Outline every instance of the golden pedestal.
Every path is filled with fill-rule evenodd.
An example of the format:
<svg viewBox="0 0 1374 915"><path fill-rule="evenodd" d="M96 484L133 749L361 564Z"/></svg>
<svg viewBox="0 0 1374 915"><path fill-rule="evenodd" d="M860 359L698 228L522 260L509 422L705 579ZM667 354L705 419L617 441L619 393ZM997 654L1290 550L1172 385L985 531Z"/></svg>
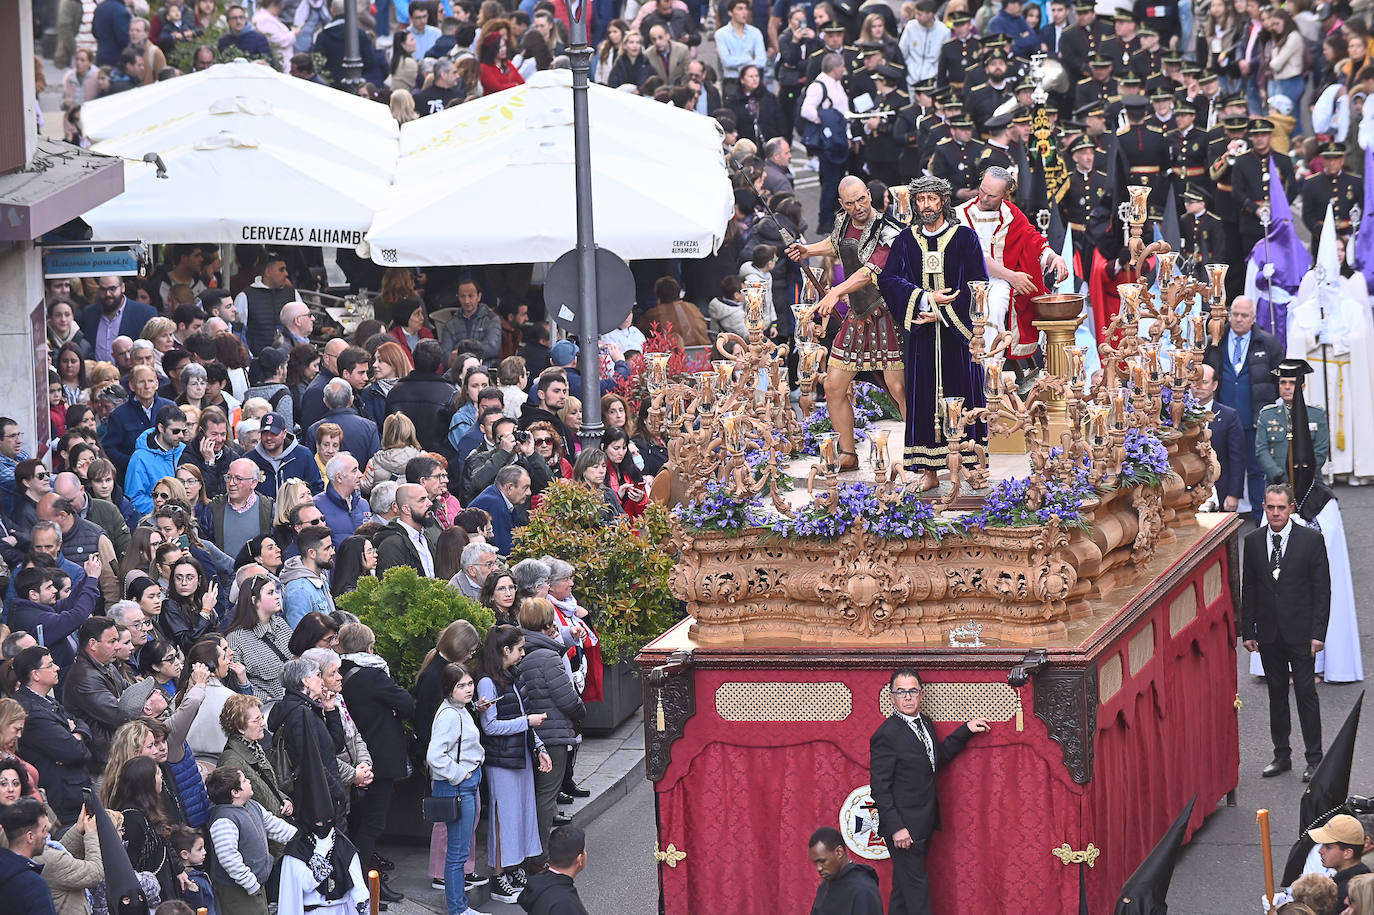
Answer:
<svg viewBox="0 0 1374 915"><path fill-rule="evenodd" d="M1074 345L1076 331L1085 316L1078 315L1070 319L1035 320L1032 325L1046 334L1045 357L1045 371L1052 375L1067 378L1072 377L1066 348ZM1047 414L1051 434L1049 440L1056 440L1069 426L1066 403L1062 395L1053 394L1046 400Z"/></svg>

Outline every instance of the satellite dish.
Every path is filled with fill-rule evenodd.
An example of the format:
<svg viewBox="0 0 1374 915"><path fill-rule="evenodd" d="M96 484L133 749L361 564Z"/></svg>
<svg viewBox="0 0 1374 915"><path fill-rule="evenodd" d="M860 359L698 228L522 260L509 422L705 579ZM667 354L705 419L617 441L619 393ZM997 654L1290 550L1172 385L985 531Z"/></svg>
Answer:
<svg viewBox="0 0 1374 915"><path fill-rule="evenodd" d="M597 276L596 302L598 334L604 334L617 328L633 308L635 297L635 284L628 263L612 252L597 246L595 253ZM578 257L575 248L559 257L548 270L544 286L544 299L547 313L560 327L574 334L582 333L578 311Z"/></svg>

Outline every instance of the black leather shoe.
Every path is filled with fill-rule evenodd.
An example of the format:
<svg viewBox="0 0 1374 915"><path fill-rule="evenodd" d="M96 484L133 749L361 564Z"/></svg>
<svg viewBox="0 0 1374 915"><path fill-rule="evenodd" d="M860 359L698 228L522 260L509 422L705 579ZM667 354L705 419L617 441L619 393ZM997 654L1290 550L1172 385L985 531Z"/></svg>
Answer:
<svg viewBox="0 0 1374 915"><path fill-rule="evenodd" d="M558 826L571 824L573 819L569 816L560 812L556 814L553 820L553 825Z"/></svg>
<svg viewBox="0 0 1374 915"><path fill-rule="evenodd" d="M1275 759L1261 771L1261 775L1265 778L1273 777L1288 771L1292 770L1292 765L1290 760Z"/></svg>
<svg viewBox="0 0 1374 915"><path fill-rule="evenodd" d="M590 796L591 791L574 785L565 785L561 793L569 796L573 798L586 798Z"/></svg>
<svg viewBox="0 0 1374 915"><path fill-rule="evenodd" d="M557 798L557 804L562 805L568 805L574 803L575 798L566 792L560 791Z"/></svg>
<svg viewBox="0 0 1374 915"><path fill-rule="evenodd" d="M1312 764L1308 763L1303 772L1301 779L1304 784L1310 782L1316 771L1318 764Z"/></svg>
<svg viewBox="0 0 1374 915"><path fill-rule="evenodd" d="M378 853L374 852L372 858L372 866L376 869L383 872L389 872L395 870L395 863Z"/></svg>
<svg viewBox="0 0 1374 915"><path fill-rule="evenodd" d="M380 891L379 895L381 900L390 903L394 903L399 902L405 899L404 894L390 888L386 880L380 880Z"/></svg>

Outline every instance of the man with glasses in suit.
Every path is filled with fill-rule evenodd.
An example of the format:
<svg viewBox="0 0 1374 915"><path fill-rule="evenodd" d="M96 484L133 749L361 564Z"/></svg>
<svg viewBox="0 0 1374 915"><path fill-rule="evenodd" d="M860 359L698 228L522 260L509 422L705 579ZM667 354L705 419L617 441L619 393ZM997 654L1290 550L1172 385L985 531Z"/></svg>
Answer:
<svg viewBox="0 0 1374 915"><path fill-rule="evenodd" d="M988 720L979 718L962 725L942 741L936 738L933 719L919 712L925 688L916 669L907 667L895 670L888 685L895 711L877 728L870 741L870 791L878 810L879 830L887 845L893 864L893 883L888 910L891 915L931 915L926 859L932 833L941 827L936 773L962 751L972 735L990 731Z"/></svg>

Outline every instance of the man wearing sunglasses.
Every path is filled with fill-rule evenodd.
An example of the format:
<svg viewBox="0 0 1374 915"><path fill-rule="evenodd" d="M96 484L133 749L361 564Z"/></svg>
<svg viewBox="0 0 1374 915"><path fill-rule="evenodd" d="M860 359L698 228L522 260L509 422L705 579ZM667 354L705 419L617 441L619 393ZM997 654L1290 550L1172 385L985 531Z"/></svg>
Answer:
<svg viewBox="0 0 1374 915"><path fill-rule="evenodd" d="M155 508L152 492L158 481L167 477L174 477L190 431L188 420L180 407L170 404L157 411L155 428L139 436L129 462L125 480L125 494L141 514L147 514Z"/></svg>
<svg viewBox="0 0 1374 915"><path fill-rule="evenodd" d="M891 915L931 915L926 861L931 835L940 828L939 801L935 774L963 750L971 735L991 729L986 719L976 719L962 725L942 741L937 740L933 720L920 712L925 688L915 668L898 668L889 679L889 691L895 711L877 728L870 741L871 795L878 809L879 831L887 845L893 864L893 883L889 905Z"/></svg>

